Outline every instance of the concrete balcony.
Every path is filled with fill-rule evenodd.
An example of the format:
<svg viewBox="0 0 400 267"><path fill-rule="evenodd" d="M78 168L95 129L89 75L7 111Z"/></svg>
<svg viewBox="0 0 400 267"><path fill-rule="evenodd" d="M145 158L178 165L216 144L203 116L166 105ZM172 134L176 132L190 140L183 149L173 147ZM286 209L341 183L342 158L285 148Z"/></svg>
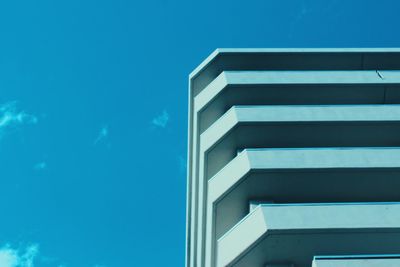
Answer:
<svg viewBox="0 0 400 267"><path fill-rule="evenodd" d="M400 255L365 255L351 256L350 256L314 257L313 263L312 267L400 267Z"/></svg>
<svg viewBox="0 0 400 267"><path fill-rule="evenodd" d="M241 221L233 228L218 240L216 266L220 267L227 266L245 267L252 266L256 267L273 266L283 264L291 264L296 267L311 267L314 255L399 254L400 250L400 228L399 224L400 218L400 204L396 203L368 204L352 203L354 204L315 204L293 205L261 205Z"/></svg>

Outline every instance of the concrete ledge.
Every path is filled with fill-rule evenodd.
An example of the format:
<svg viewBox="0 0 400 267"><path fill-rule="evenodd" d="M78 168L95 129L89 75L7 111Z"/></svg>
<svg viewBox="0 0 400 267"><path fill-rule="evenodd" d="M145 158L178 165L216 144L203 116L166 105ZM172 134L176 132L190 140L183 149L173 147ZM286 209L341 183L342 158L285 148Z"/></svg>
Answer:
<svg viewBox="0 0 400 267"><path fill-rule="evenodd" d="M280 205L262 205L251 213L227 233L218 240L216 266L260 266L287 261L292 263L297 267L308 267L312 264L313 256L318 254L329 255L352 254L381 254L388 253L397 255L400 251L400 223L400 203L366 204L328 204Z"/></svg>
<svg viewBox="0 0 400 267"><path fill-rule="evenodd" d="M341 257L325 257L321 258L315 257L313 261L312 267L400 267L400 256L394 257L390 257L382 255L383 256L377 255L372 256L364 255L366 256L350 257L345 256Z"/></svg>
<svg viewBox="0 0 400 267"><path fill-rule="evenodd" d="M260 147L309 147L384 146L400 146L400 137L397 133L400 129L400 105L343 105L305 106L294 105L290 106L234 106L228 111L215 123L200 136L200 151L207 153L207 176L211 177L231 160L236 154L237 148Z"/></svg>
<svg viewBox="0 0 400 267"><path fill-rule="evenodd" d="M301 48L289 49L257 49L217 49L191 73L189 78L191 95L196 96L213 80L224 70L252 70L256 71L265 70L375 70L400 69L400 49L394 48L360 48L344 49L340 48L308 49Z"/></svg>
<svg viewBox="0 0 400 267"><path fill-rule="evenodd" d="M209 84L200 94L196 96L194 101L197 110L201 110L207 105L228 86L243 86L243 91L247 87L275 85L299 85L303 84L311 86L316 85L320 87L324 85L333 84L338 85L343 84L350 85L360 85L364 86L373 85L379 85L400 84L400 70L381 70L377 72L376 70L356 71L309 71L224 71Z"/></svg>

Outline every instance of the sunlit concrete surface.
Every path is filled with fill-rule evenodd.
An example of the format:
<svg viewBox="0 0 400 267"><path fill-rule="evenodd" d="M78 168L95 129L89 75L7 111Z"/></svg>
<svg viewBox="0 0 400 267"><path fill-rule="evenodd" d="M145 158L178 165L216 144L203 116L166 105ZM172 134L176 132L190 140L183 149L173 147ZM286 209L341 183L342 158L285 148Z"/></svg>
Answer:
<svg viewBox="0 0 400 267"><path fill-rule="evenodd" d="M400 255L394 256L365 255L363 256L355 256L327 257L322 257L324 258L316 257L314 258L312 267L400 267Z"/></svg>

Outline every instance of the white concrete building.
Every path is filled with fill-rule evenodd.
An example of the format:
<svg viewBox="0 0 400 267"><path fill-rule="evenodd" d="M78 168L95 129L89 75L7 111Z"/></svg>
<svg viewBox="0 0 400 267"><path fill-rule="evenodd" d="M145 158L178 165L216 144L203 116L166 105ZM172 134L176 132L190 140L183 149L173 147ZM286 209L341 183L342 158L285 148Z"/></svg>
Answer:
<svg viewBox="0 0 400 267"><path fill-rule="evenodd" d="M400 49L219 49L212 54L190 75L187 231L187 267L213 267L234 266L257 267L347 267L400 266Z"/></svg>

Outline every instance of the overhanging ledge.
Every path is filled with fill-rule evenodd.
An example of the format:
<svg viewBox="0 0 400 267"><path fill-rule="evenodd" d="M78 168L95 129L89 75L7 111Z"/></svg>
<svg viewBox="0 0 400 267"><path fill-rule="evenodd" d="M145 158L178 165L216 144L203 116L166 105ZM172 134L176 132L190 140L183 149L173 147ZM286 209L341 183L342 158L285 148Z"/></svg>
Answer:
<svg viewBox="0 0 400 267"><path fill-rule="evenodd" d="M346 255L342 256L318 256L314 257L313 263L312 267L396 267L400 266L400 255Z"/></svg>
<svg viewBox="0 0 400 267"><path fill-rule="evenodd" d="M218 254L217 267L228 266L262 266L269 263L291 262L297 267L310 267L314 255L369 254L399 254L400 250L400 229L398 223L400 219L400 203L352 203L346 204L340 203L336 204L261 205L240 222L226 234L218 240Z"/></svg>
<svg viewBox="0 0 400 267"><path fill-rule="evenodd" d="M263 49L259 48L249 49L236 49L222 48L216 50L193 71L189 77L191 84L191 95L195 96L202 90L224 70L373 70L396 69L400 69L400 49L396 48L321 48L308 49L302 48L278 49Z"/></svg>

